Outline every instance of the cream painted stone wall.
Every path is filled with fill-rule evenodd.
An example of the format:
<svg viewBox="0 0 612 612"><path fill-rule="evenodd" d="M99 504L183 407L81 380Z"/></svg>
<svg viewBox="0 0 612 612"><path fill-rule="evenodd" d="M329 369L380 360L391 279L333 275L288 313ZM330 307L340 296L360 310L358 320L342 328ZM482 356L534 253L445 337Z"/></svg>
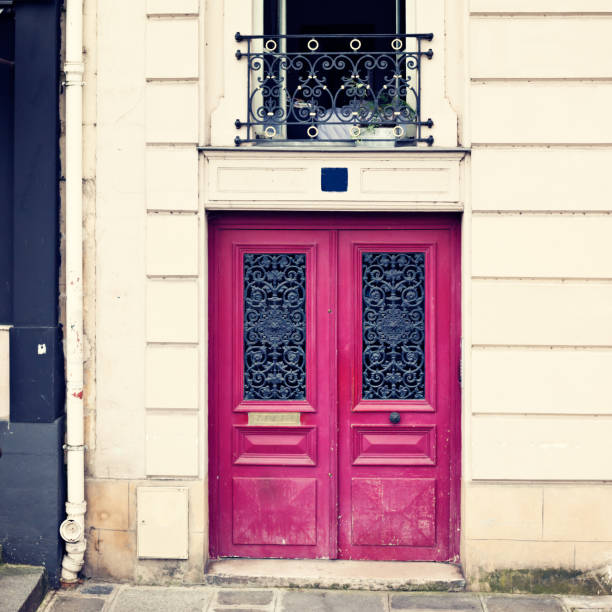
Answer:
<svg viewBox="0 0 612 612"><path fill-rule="evenodd" d="M472 147L470 159L460 153L413 151L376 160L374 153L281 153L245 163L230 148L198 155L198 145L231 146L244 99L236 69L234 31L252 27L248 0L104 0L85 0L85 297L88 533L87 574L101 578L156 583L201 581L208 549L206 366L206 208L366 210L463 210L463 425L462 562L473 587L485 572L498 568L559 567L586 569L612 562L612 536L606 516L612 483L610 367L612 363L611 181L612 154L610 53L612 5L606 0L417 0L417 26L435 31L435 59L426 69L428 110L435 120L436 145ZM358 177L344 201L320 199L311 184L323 159L342 160ZM187 507L169 527L187 546L187 552L153 541L141 521L186 496ZM235 177L261 188L254 199L242 193ZM138 531L149 540L139 548Z"/></svg>
<svg viewBox="0 0 612 612"><path fill-rule="evenodd" d="M609 179L612 162L612 133L608 116L612 101L610 53L612 49L612 5L605 0L472 0L469 28L470 70L471 206L464 220L470 235L466 270L465 355L467 379L464 392L464 480L462 560L473 587L490 571L501 568L565 567L586 570L612 563L612 535L608 519L612 481L612 385L609 373L612 362L612 196Z"/></svg>
<svg viewBox="0 0 612 612"><path fill-rule="evenodd" d="M198 0L135 0L131 2L86 0L85 49L86 53L85 128L86 173L96 181L86 195L86 219L95 230L86 240L86 331L95 350L87 382L88 434L87 522L89 541L85 573L95 577L148 583L201 582L207 551L207 524L204 397L204 344L203 232L205 228L198 202L198 145L200 141L201 14ZM163 531L156 523L165 521Z"/></svg>

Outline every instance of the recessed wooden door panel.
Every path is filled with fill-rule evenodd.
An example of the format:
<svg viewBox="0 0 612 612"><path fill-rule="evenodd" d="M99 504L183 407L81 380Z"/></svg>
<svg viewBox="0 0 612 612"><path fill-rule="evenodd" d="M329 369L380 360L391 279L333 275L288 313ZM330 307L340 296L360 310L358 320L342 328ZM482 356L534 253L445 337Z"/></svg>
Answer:
<svg viewBox="0 0 612 612"><path fill-rule="evenodd" d="M436 425L414 426L384 426L378 425L376 426L353 426L353 465L435 465Z"/></svg>
<svg viewBox="0 0 612 612"><path fill-rule="evenodd" d="M459 292L458 219L448 215L265 215L227 214L211 219L210 250L210 443L211 557L332 558L386 560L456 560L458 552L459 430Z"/></svg>
<svg viewBox="0 0 612 612"><path fill-rule="evenodd" d="M234 545L311 546L317 546L317 480L313 478L252 478L240 477L233 479L233 498L232 541Z"/></svg>
<svg viewBox="0 0 612 612"><path fill-rule="evenodd" d="M351 542L352 546L417 547L431 547L435 545L436 525L436 480L432 478L421 479L395 478L354 478L351 483L352 515Z"/></svg>
<svg viewBox="0 0 612 612"><path fill-rule="evenodd" d="M267 465L316 465L317 457L317 451L316 446L317 432L315 427L274 427L234 426L234 438L233 442L234 464Z"/></svg>

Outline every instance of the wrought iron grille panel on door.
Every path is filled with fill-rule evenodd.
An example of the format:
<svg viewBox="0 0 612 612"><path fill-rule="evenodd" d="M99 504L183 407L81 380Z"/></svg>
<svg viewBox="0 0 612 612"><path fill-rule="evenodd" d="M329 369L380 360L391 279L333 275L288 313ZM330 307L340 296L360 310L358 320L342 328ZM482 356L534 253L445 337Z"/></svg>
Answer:
<svg viewBox="0 0 612 612"><path fill-rule="evenodd" d="M400 399L404 400L425 399L425 262L423 253L399 253L376 252L362 254L362 399Z"/></svg>
<svg viewBox="0 0 612 612"><path fill-rule="evenodd" d="M236 119L236 129L247 128L247 139L236 136L235 143L253 142L274 144L282 141L339 142L350 144L387 141L390 146L410 145L419 142L433 143L433 136L423 137L422 126L432 127L434 121L421 119L421 62L423 57L433 58L433 50L422 51L422 41L431 41L434 34L371 34L269 35L242 35L238 32L235 37L238 42L246 42L246 52L237 49L235 57L247 59L247 104L245 120Z"/></svg>
<svg viewBox="0 0 612 612"><path fill-rule="evenodd" d="M244 257L244 400L305 400L306 394L306 254L266 253L246 253Z"/></svg>

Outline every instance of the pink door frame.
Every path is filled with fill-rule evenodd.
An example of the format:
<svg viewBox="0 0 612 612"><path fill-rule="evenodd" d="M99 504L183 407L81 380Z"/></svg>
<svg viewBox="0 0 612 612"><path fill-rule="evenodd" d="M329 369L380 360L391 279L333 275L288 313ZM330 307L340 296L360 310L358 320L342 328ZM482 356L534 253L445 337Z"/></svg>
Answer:
<svg viewBox="0 0 612 612"><path fill-rule="evenodd" d="M447 346L438 352L447 355L445 388L441 393L448 408L448 502L443 516L437 515L437 522L442 521L445 544L429 555L418 554L407 557L384 552L393 547L376 547L375 558L404 558L458 561L460 528L461 420L460 384L458 378L460 358L460 217L449 214L390 213L385 214L335 213L259 213L224 213L210 215L209 266L210 306L209 361L209 437L210 551L212 557L241 554L234 551L228 553L227 540L223 543L223 532L232 531L226 517L221 517L220 490L221 470L231 466L221 460L222 448L238 443L229 439L219 440L218 413L219 401L227 386L227 382L218 370L220 352L228 343L221 319L225 321L225 329L232 324L228 316L241 325L241 310L220 308L220 291L225 279L219 275L220 260L228 255L218 251L220 234L224 231L256 232L263 237L268 229L278 245L284 243L285 252L297 252L293 235L303 235L302 242L312 242L312 235L307 236L307 232L327 231L331 237L328 248L330 283L326 297L332 311L336 314L337 301L335 271L339 269L343 278L348 272L335 259L338 248L337 241L353 232L376 231L381 250L390 249L393 232L408 231L414 236L421 234L421 243L427 242L427 232L443 236L447 255L440 273L448 278L447 288L438 290L437 300L443 300L448 306L448 324ZM343 471L340 462L347 464L348 443L339 449L337 437L331 435L326 446L319 444L319 457L323 470L329 469L329 491L323 495L328 504L329 529L324 529L324 538L309 548L315 554L307 554L306 547L299 546L286 557L355 558L372 558L363 553L364 548L346 553L343 547L338 551L337 537L346 542L346 527L337 518L338 491L344 491L341 481ZM338 331L335 316L330 317L327 339L334 352L337 345L336 333L345 334L351 319L339 313ZM337 432L336 420L343 412L342 397L337 405L335 384L333 380L328 392L331 402L328 425L330 432ZM246 414L239 414L249 408L234 395L240 392L241 377L233 376L232 385L232 413L246 422ZM360 425L381 426L382 422L375 417L387 417L391 407L381 407L380 415L370 409L367 413L349 411L366 418ZM314 413L309 411L310 398L307 394L308 400L303 407L278 408L279 411L302 411L302 425L313 424ZM243 556L259 557L277 556L276 547L253 546ZM241 346L241 330L234 337L231 349L235 365L242 359ZM410 417L427 414L424 406L406 409ZM390 479L413 468L388 468ZM429 240L431 251L440 260L440 245ZM434 397L429 377L425 402ZM398 237L394 244L412 244L414 240ZM338 380L341 395L347 392L348 387ZM405 424L419 427L422 423L418 418ZM334 362L329 374L336 376L337 363ZM239 501L241 494L234 491L233 496ZM330 448L329 454L322 453L322 448ZM431 359L431 350L427 350L427 359ZM248 466L256 474L259 468ZM355 393L351 388L350 395L352 401ZM351 326L359 319L353 316ZM263 411L275 408L261 406ZM241 267L234 262L234 271ZM360 373L358 368L351 376ZM344 375L338 372L338 379ZM322 252L319 246L315 251Z"/></svg>

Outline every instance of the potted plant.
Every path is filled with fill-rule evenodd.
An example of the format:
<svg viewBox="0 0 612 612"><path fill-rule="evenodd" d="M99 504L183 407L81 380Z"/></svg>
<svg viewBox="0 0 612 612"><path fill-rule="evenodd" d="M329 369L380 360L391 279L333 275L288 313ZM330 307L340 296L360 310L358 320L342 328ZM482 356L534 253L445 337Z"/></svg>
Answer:
<svg viewBox="0 0 612 612"><path fill-rule="evenodd" d="M373 146L393 146L393 141L397 141L414 139L417 135L416 116L416 111L405 99L397 97L385 102L383 93L378 105L368 101L370 109L368 122L360 125L360 131L356 141L356 145Z"/></svg>
<svg viewBox="0 0 612 612"><path fill-rule="evenodd" d="M357 145L368 146L392 146L397 141L414 139L417 134L417 114L413 106L403 97L399 95L389 95L385 90L380 94L377 101L366 99L370 89L365 82L347 79L344 84L352 99L352 106L356 109L355 113L361 121L353 129L351 133Z"/></svg>

